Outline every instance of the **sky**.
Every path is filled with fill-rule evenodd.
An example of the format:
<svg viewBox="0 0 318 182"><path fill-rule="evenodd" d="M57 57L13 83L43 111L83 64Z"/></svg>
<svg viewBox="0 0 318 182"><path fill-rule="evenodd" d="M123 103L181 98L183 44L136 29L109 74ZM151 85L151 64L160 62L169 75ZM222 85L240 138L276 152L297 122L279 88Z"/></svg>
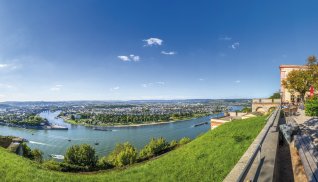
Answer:
<svg viewBox="0 0 318 182"><path fill-rule="evenodd" d="M129 0L57 0L53 1L37 0L0 0L0 101L52 101L75 100L119 100L154 99L215 99L268 97L280 88L279 64L305 64L308 55L318 55L318 16L317 11L318 1L312 0L301 1L297 0L244 0L240 1L234 0Z"/></svg>

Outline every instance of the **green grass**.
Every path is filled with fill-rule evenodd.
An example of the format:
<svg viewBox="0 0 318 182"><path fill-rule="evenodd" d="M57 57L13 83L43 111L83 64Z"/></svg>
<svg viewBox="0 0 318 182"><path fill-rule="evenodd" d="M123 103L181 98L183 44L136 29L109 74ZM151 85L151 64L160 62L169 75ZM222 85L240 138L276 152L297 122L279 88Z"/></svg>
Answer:
<svg viewBox="0 0 318 182"><path fill-rule="evenodd" d="M41 165L11 153L2 148L0 150L0 181L78 181L222 181L234 166L258 134L265 124L265 116L236 121L225 124L199 137L188 144L173 151L157 159L144 163L134 165L125 169L120 169L100 172L93 174L82 174L66 173L51 171L42 168Z"/></svg>

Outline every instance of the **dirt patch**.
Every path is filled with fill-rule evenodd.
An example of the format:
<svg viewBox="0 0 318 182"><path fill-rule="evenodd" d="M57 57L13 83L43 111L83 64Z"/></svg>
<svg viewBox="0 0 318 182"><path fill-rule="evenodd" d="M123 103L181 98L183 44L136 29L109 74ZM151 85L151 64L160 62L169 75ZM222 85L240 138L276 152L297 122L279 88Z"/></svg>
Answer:
<svg viewBox="0 0 318 182"><path fill-rule="evenodd" d="M294 181L297 182L308 182L308 178L307 180L306 174L299 155L297 150L294 146L294 145L293 141L290 145L290 151L292 162L292 166L294 177Z"/></svg>

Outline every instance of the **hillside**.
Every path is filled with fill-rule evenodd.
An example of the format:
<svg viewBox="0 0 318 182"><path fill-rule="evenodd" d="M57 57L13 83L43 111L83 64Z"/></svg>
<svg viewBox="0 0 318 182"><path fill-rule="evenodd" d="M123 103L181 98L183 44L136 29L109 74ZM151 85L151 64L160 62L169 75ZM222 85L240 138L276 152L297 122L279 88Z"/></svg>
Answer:
<svg viewBox="0 0 318 182"><path fill-rule="evenodd" d="M93 174L80 174L56 172L43 169L41 165L11 153L0 147L0 181L90 181L222 181L240 158L264 126L266 117L262 116L228 123L221 126L212 131L207 132L190 143L159 158L145 163L132 166L127 169L106 171L100 172Z"/></svg>

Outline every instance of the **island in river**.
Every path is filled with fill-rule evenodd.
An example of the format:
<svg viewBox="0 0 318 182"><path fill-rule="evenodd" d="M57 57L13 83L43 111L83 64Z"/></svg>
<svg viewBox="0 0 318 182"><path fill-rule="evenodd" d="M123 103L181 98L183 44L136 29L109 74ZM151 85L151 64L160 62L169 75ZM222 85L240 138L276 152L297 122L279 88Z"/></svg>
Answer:
<svg viewBox="0 0 318 182"><path fill-rule="evenodd" d="M36 114L32 113L26 113L22 114L13 114L1 115L0 118L0 125L6 126L23 128L30 129L42 129L49 130L53 129L58 130L66 130L69 128L61 126L50 124L47 119L43 118Z"/></svg>

